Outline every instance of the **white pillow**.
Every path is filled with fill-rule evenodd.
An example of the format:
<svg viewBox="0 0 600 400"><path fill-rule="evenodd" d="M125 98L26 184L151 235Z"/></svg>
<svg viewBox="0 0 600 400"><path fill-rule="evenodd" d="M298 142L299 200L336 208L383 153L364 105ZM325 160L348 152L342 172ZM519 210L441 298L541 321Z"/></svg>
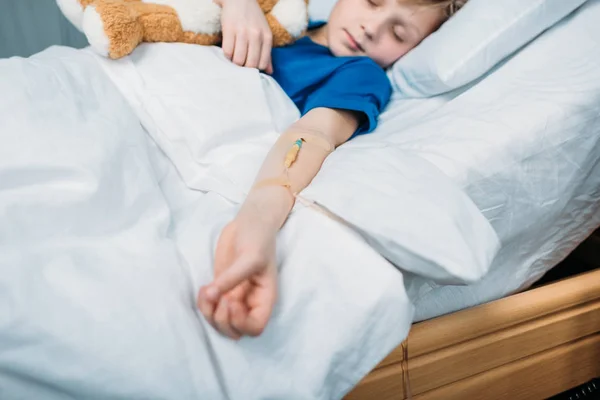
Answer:
<svg viewBox="0 0 600 400"><path fill-rule="evenodd" d="M545 30L551 27L587 1L586 0L471 0L462 9L436 32L428 37L416 48L394 64L390 71L389 75L395 90L408 97L427 97L441 94L458 88L480 78L502 60L532 40ZM314 19L326 19L337 0L314 0L309 7L309 16Z"/></svg>
<svg viewBox="0 0 600 400"><path fill-rule="evenodd" d="M484 75L498 63L532 40L545 30L551 27L587 1L586 0L470 0L460 11L437 31L424 40L417 48L395 63L390 74L394 89L409 97L425 97L441 94L468 84Z"/></svg>
<svg viewBox="0 0 600 400"><path fill-rule="evenodd" d="M412 151L408 151L378 135L369 136L343 146L329 156L318 175L302 193L303 197L317 201L352 225L369 244L385 258L401 269L432 280L439 284L461 285L476 282L486 274L500 247L499 238L489 222L469 197L450 179L436 167Z"/></svg>

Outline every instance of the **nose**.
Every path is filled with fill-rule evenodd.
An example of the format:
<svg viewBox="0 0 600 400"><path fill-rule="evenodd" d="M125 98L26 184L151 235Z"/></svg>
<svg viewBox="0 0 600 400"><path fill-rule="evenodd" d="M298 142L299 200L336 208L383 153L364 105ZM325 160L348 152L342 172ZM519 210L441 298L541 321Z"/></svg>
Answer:
<svg viewBox="0 0 600 400"><path fill-rule="evenodd" d="M364 23L360 25L366 38L370 40L372 40L374 35L373 32L373 30L370 24Z"/></svg>
<svg viewBox="0 0 600 400"><path fill-rule="evenodd" d="M385 20L384 16L381 16L376 14L368 17L363 20L361 24L362 29L366 38L371 41L376 39L384 24L385 24Z"/></svg>

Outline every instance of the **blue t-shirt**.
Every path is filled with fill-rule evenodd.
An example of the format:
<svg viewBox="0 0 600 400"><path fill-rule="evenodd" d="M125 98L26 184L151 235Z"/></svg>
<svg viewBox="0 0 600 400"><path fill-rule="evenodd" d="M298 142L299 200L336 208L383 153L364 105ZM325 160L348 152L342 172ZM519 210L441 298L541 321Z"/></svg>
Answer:
<svg viewBox="0 0 600 400"><path fill-rule="evenodd" d="M372 132L377 125L377 118L388 102L392 93L391 85L384 70L368 57L335 57L328 48L314 42L306 36L289 45L272 49L273 77L299 109L302 116L315 107L325 107L355 111L365 116L354 135ZM311 29L319 24L311 24Z"/></svg>

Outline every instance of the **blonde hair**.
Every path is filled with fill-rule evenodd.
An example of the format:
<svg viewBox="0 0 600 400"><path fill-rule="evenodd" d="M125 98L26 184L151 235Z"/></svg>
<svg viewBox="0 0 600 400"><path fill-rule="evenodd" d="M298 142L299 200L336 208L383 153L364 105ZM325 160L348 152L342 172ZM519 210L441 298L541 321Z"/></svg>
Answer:
<svg viewBox="0 0 600 400"><path fill-rule="evenodd" d="M461 9L469 0L412 0L418 4L426 6L430 6L442 9L448 19Z"/></svg>

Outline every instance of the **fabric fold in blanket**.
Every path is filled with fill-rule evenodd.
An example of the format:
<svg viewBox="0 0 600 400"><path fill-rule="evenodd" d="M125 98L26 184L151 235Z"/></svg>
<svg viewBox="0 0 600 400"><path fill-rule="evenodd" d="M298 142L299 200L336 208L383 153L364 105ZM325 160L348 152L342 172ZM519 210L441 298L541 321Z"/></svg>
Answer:
<svg viewBox="0 0 600 400"><path fill-rule="evenodd" d="M102 65L131 104L147 130L175 165L190 188L216 192L234 202L240 203L252 184L261 162L275 140L299 115L297 109L272 78L255 70L235 66L223 58L220 49L159 44L150 46L142 45L136 55L116 63L99 58ZM398 267L444 284L463 284L476 281L485 274L499 246L499 241L492 227L468 196L446 176L428 161L392 145L382 145L375 133L361 138L360 145L343 145L329 156L314 183L301 195L328 207L340 217L351 223L362 237L381 254Z"/></svg>
<svg viewBox="0 0 600 400"><path fill-rule="evenodd" d="M213 249L222 226L235 214L237 204L215 191L192 191L183 183L180 173L144 130L136 113L89 53L65 48L52 48L29 59L0 60L0 109L3 125L0 134L0 398L30 398L52 400L71 398L184 399L340 399L407 335L414 310L405 293L402 275L366 244L325 217L308 210L299 210L281 232L278 251L280 262L279 299L271 321L263 335L234 342L217 334L196 311L194 301L199 286L211 280ZM247 132L230 133L240 140Z"/></svg>

